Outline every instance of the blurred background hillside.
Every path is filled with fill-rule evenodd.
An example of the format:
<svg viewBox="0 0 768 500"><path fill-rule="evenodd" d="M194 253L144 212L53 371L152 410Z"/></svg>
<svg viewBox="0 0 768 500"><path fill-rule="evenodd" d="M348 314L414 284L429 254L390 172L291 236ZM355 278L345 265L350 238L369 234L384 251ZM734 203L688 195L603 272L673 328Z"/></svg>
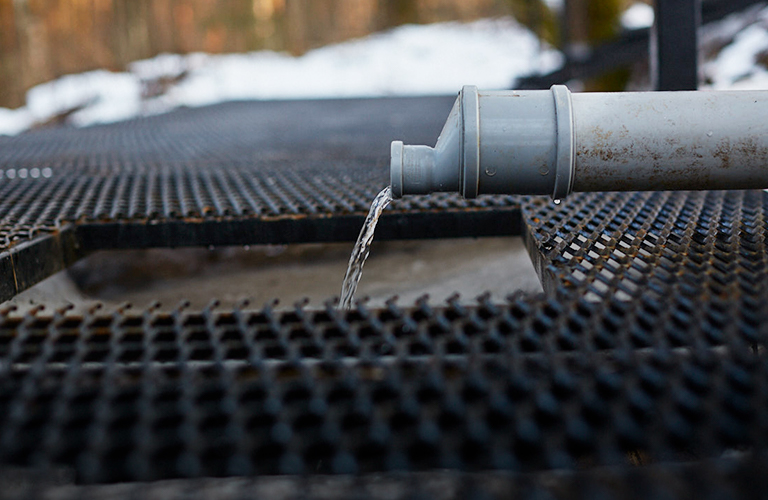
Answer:
<svg viewBox="0 0 768 500"><path fill-rule="evenodd" d="M421 24L454 20L464 21L490 17L512 16L553 43L557 42L559 28L550 9L560 4L555 0L545 3L539 0L0 0L0 107L13 108L24 105L26 91L33 86L66 75L100 68L122 72L130 62L152 57L161 53L187 54L192 52L221 53L244 52L266 49L300 55L311 49L409 23ZM583 37L608 38L615 32L617 15L627 7L628 0L583 0L585 15L575 21L583 28Z"/></svg>

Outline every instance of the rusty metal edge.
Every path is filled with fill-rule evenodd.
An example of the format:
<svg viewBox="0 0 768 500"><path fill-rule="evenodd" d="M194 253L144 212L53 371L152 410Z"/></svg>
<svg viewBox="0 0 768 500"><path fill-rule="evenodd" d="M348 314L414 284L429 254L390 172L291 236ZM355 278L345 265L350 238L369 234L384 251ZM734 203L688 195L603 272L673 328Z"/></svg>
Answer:
<svg viewBox="0 0 768 500"><path fill-rule="evenodd" d="M5 301L56 273L67 268L89 253L79 242L74 225L67 225L55 231L38 236L28 241L24 241L4 252L0 253L0 301Z"/></svg>
<svg viewBox="0 0 768 500"><path fill-rule="evenodd" d="M198 246L234 246L238 245L348 242L356 239L365 218L364 213L337 216L317 215L301 215L269 220L254 217L200 222L174 221L81 222L76 226L77 238L88 251L114 249L166 248ZM523 230L520 207L495 207L486 209L468 209L399 212L385 213L380 220L376 233L376 240L395 240L506 236L519 236Z"/></svg>
<svg viewBox="0 0 768 500"><path fill-rule="evenodd" d="M546 294L554 294L558 288L563 284L552 271L548 269L551 263L544 254L537 241L533 227L527 216L526 209L526 204L524 200L521 209L521 222L522 228L521 235L526 249L543 289Z"/></svg>
<svg viewBox="0 0 768 500"><path fill-rule="evenodd" d="M353 214L342 216L297 216L271 220L255 218L195 222L183 221L101 223L83 222L69 224L56 231L20 243L0 254L0 302L4 302L52 275L67 268L90 253L100 250L185 247L196 246L228 246L258 244L287 244L345 242L355 240L364 220L364 214ZM486 209L397 212L386 214L382 217L376 236L380 240L398 240L473 237L518 236L522 233L522 220L520 207L502 208L495 207Z"/></svg>

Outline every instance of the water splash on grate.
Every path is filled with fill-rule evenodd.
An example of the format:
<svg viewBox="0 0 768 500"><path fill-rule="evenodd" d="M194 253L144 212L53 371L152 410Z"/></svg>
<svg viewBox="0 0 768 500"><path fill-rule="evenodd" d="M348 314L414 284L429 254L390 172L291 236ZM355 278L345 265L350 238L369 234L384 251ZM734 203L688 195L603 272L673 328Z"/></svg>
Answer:
<svg viewBox="0 0 768 500"><path fill-rule="evenodd" d="M379 219L384 209L393 200L392 195L391 187L388 186L375 197L352 252L346 273L343 282L339 307L342 309L350 309L352 304L357 287L361 277L364 264L370 252L370 247L373 240L375 229Z"/></svg>

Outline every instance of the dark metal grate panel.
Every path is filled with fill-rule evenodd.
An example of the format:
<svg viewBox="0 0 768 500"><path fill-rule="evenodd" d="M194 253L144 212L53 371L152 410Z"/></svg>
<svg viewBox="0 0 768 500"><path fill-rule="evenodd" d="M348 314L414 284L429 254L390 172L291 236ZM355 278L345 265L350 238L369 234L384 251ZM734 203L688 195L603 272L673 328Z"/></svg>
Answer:
<svg viewBox="0 0 768 500"><path fill-rule="evenodd" d="M765 341L764 335L757 335L754 328L738 323L738 314L718 313L712 318L730 325L726 335L717 326L674 311L657 311L655 315L642 308L636 313L619 301L607 306L565 296L559 297L512 297L507 304L491 303L486 296L471 307L454 300L437 308L424 300L405 310L392 303L384 310L368 309L362 304L349 313L340 313L330 301L324 311L305 310L299 305L294 311L279 313L267 308L259 311L241 310L218 312L211 308L190 312L180 308L171 313L148 310L139 315L126 311L107 314L96 312L83 316L60 311L53 315L41 311L19 316L11 311L0 317L0 363L4 366L47 366L58 363L80 365L94 362L127 364L204 362L210 364L234 361L258 364L268 361L315 362L351 358L375 359L383 356L395 358L510 355L516 357L554 353L582 354L619 351L632 352L654 347L717 349L735 345L745 349L760 345Z"/></svg>
<svg viewBox="0 0 768 500"><path fill-rule="evenodd" d="M658 317L661 324L701 324L717 335L730 336L739 331L751 331L753 335L764 334L766 286L768 255L765 242L767 195L760 191L749 192L639 193L612 193L575 196L559 206L539 200L531 200L524 209L529 246L546 288L573 291L587 300L632 309L633 314Z"/></svg>
<svg viewBox="0 0 768 500"><path fill-rule="evenodd" d="M384 167L374 169L370 163L345 159L329 166L327 162L292 163L290 170L271 164L187 164L176 166L163 165L148 170L135 169L96 175L74 174L65 168L46 178L5 179L0 188L0 242L4 251L17 242L30 239L39 233L53 232L68 223L89 224L109 223L136 224L179 222L191 224L228 219L253 219L272 220L281 218L316 217L318 226L323 226L319 217L361 215L367 213L371 201L387 182ZM517 205L513 197L498 197L467 201L455 195L442 195L397 201L392 207L393 211L403 212L429 210L483 209Z"/></svg>
<svg viewBox="0 0 768 500"><path fill-rule="evenodd" d="M193 223L205 218L213 219L247 217L274 218L284 216L337 215L367 213L371 200L388 182L384 166L352 160L338 160L329 166L327 162L292 163L289 170L278 164L191 163L175 166L163 165L147 170L130 168L112 173L85 175L63 169L47 178L4 179L0 191L3 198L2 213L4 248L14 239L33 236L36 231L52 231L66 222L93 223L103 222L182 221ZM511 204L515 197L485 197L475 200L465 200L451 193L400 200L392 205L395 210L406 211L411 210L500 207Z"/></svg>
<svg viewBox="0 0 768 500"><path fill-rule="evenodd" d="M53 232L67 223L157 223L180 221L190 224L225 219L271 219L294 217L364 215L376 193L388 184L388 143L394 137L433 142L453 98L421 98L333 101L234 103L82 130L59 129L29 133L15 138L0 138L0 251L42 232ZM399 211L462 209L517 205L510 197L467 202L453 195L401 201L392 208Z"/></svg>
<svg viewBox="0 0 768 500"><path fill-rule="evenodd" d="M88 252L100 249L351 241L355 238L373 198L388 182L388 146L393 137L433 143L454 98L436 98L287 102L233 103L82 130L58 129L34 132L11 138L0 137L0 300L4 300L73 263ZM515 197L484 198L468 202L453 194L399 201L387 211L377 235L378 239L499 235L520 234L519 203Z"/></svg>
<svg viewBox="0 0 768 500"><path fill-rule="evenodd" d="M77 486L67 484L67 474L59 472L58 476L26 474L8 470L17 485L20 477L28 480L19 488L5 488L6 499L43 498L69 499L168 498L237 500L267 498L276 500L315 499L427 500L498 499L518 498L526 500L550 499L565 500L601 499L610 500L635 500L651 498L687 498L760 499L765 497L768 466L764 457L747 456L682 465L606 468L589 471L560 471L553 473L518 474L501 472L483 473L459 473L451 471L405 474L374 474L355 477L314 475L286 477L273 476L254 478L210 478L190 480L171 480L132 484Z"/></svg>
<svg viewBox="0 0 768 500"><path fill-rule="evenodd" d="M516 296L499 305L482 296L474 306L455 300L443 305L417 304L338 313L330 302L325 310L217 310L214 302L204 310L91 311L82 316L65 310L0 311L0 463L34 471L66 471L83 483L219 476L289 474L284 483L308 491L345 478L321 478L316 473L367 473L336 496L366 496L375 477L386 477L396 499L418 493L427 498L443 496L427 486L443 480L445 495L463 496L478 487L491 499L506 491L566 498L692 497L711 491L747 498L753 494L739 481L763 477L766 462L729 458L750 450L764 451L768 434L766 359L766 193L736 192L579 194L558 205L545 198L488 197L469 202L447 195L399 201L383 219L377 239L522 233L547 292L542 297ZM372 149L395 138L432 144L453 98L296 103L236 103L80 131L56 129L0 141L0 298L8 297L98 248L349 240L355 237L370 200L386 182L387 152ZM101 494L108 490L75 488L57 494ZM279 478L242 482L257 489ZM156 487L136 485L131 491L139 495ZM408 472L398 476L376 476L391 470ZM194 482L167 483L193 488Z"/></svg>
<svg viewBox="0 0 768 500"><path fill-rule="evenodd" d="M315 473L346 473L443 469L536 471L664 461L686 461L717 456L734 448L763 449L768 432L768 366L762 353L764 348L734 336L713 347L710 333L693 325L681 327L675 339L687 338L686 348L669 349L668 337L659 335L640 348L632 343L633 324L613 330L579 331L570 310L559 309L551 299L517 300L504 307L487 303L469 308L455 302L447 308L431 309L423 302L419 308L370 311L363 308L340 316L335 310L276 313L263 311L202 312L94 314L82 317L62 312L47 318L39 311L20 317L7 313L0 329L2 352L0 389L0 462L37 469L71 467L80 482L136 481L180 477Z"/></svg>

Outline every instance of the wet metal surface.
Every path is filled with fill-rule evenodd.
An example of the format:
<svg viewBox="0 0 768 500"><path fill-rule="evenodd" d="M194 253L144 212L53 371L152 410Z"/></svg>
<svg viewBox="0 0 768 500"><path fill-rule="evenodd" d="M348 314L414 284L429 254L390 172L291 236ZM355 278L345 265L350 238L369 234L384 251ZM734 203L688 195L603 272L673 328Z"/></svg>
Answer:
<svg viewBox="0 0 768 500"><path fill-rule="evenodd" d="M0 460L12 466L40 468L70 467L78 483L139 481L189 477L291 474L335 474L444 469L530 472L600 466L629 467L640 457L644 463L713 459L732 449L763 450L768 429L766 409L768 365L746 334L718 338L706 326L682 321L665 331L643 332L641 321L626 320L620 334L611 328L612 317L599 304L542 298L518 298L501 305L483 301L470 308L455 302L436 308L422 301L413 308L358 309L339 313L330 302L326 310L277 313L244 307L218 312L213 304L201 311L93 311L83 316L60 311L19 315L6 311L0 324L1 410Z"/></svg>
<svg viewBox="0 0 768 500"><path fill-rule="evenodd" d="M460 500L466 498L503 499L512 498L535 499L543 498L560 500L594 498L609 500L636 500L648 498L705 498L717 494L729 499L761 498L760 493L765 490L768 465L763 457L745 456L677 466L653 466L641 468L604 468L596 470L547 472L523 474L503 472L465 473L450 471L374 474L353 477L320 475L292 476L265 476L253 478L209 478L186 480L170 480L127 484L81 486L65 483L66 472L47 476L15 473L16 484L20 484L19 478L27 479L18 489L11 489L8 498L29 498L35 495L64 500L86 498L104 499L184 497L192 500L213 498L222 500L261 499L290 500L295 498L320 499L336 498L340 499L403 500L415 498Z"/></svg>
<svg viewBox="0 0 768 500"><path fill-rule="evenodd" d="M54 470L80 484L132 482L122 486L45 486L61 498L82 494L121 497L184 488L193 496L208 487L223 497L241 485L272 489L269 497L347 498L352 496L458 498L477 485L488 498L500 498L509 491L560 498L687 498L716 490L728 498L750 498L765 489L747 490L742 485L765 481L763 453L768 435L768 364L765 357L768 195L760 191L578 194L557 205L547 198L491 197L468 202L449 196L411 199L396 205L383 217L377 238L439 237L453 234L522 233L544 286L544 295L516 295L501 303L493 301L397 304L339 312L331 300L319 311L299 305L285 313L253 306L156 309L0 311L0 463L31 473ZM350 114L338 114L339 129L323 139L312 135L259 155L249 146L254 129L289 143L287 113L256 126L260 104L223 106L79 132L60 130L22 136L2 147L2 285L5 294L98 248L354 239L369 201L386 181L386 159L370 152L381 135L427 134L428 124L403 118L364 134L353 124L370 122L365 110L420 115L417 103L439 128L452 99L344 103ZM339 158L313 157L323 144L345 144Z"/></svg>
<svg viewBox="0 0 768 500"><path fill-rule="evenodd" d="M83 130L57 129L0 139L0 300L7 299L91 251L103 249L354 241L372 199L388 183L389 143L393 136L434 141L454 98L431 97L369 100L235 103ZM468 202L453 194L399 201L383 215L377 234L378 240L508 235L520 233L519 204L513 197L487 198ZM29 258L11 258L24 244L35 248L46 265Z"/></svg>

